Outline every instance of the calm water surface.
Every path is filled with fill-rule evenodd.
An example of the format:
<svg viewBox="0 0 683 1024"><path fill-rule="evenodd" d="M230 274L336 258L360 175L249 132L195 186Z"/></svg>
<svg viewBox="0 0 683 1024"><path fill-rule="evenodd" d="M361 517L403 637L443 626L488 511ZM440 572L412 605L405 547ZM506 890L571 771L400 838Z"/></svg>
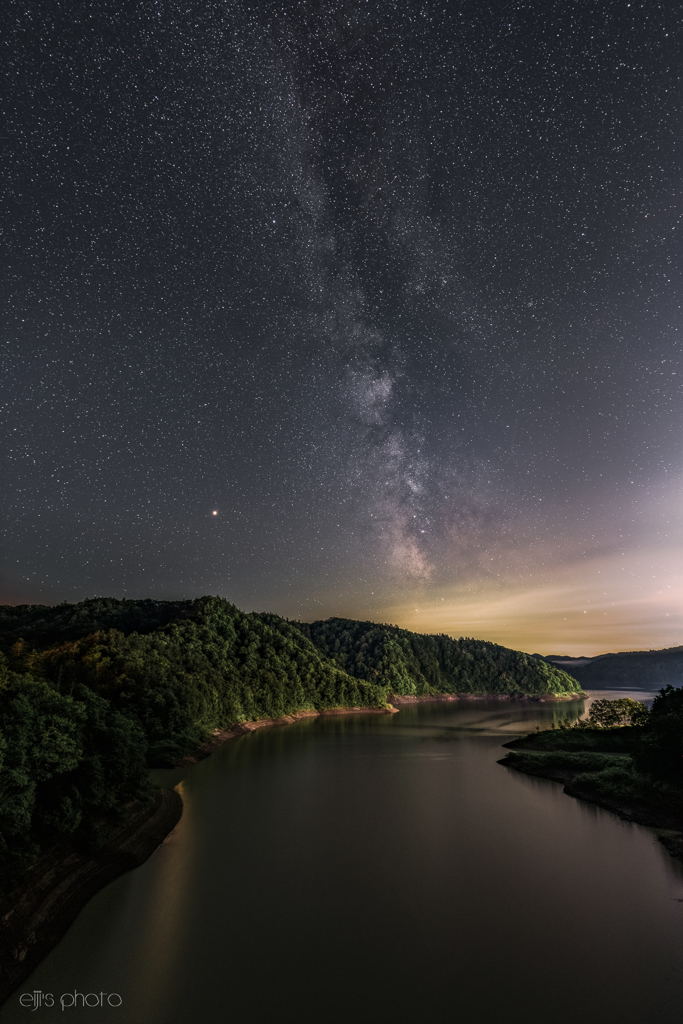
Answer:
<svg viewBox="0 0 683 1024"><path fill-rule="evenodd" d="M464 703L418 705L391 716L352 716L309 721L232 740L210 758L186 771L158 773L167 785L179 785L185 804L184 817L175 832L144 866L112 883L85 908L68 934L20 991L118 993L121 1009L22 1009L17 992L0 1012L0 1022L72 1020L118 1024L164 1024L293 1022L457 1022L461 1024L643 1024L683 1022L683 873L648 831L564 795L559 785L520 775L498 765L503 741L568 715L570 705Z"/></svg>

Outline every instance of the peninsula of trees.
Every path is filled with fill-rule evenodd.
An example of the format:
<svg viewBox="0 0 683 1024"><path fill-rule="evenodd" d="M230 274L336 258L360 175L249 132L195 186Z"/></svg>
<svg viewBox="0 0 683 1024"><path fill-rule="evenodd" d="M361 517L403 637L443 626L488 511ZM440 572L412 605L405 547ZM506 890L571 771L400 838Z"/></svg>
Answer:
<svg viewBox="0 0 683 1024"><path fill-rule="evenodd" d="M628 698L594 701L587 719L520 738L505 744L512 751L498 763L522 772L561 782L567 794L604 806L626 819L661 830L657 836L673 856L683 860L683 689L667 685L657 693L649 710L641 703Z"/></svg>

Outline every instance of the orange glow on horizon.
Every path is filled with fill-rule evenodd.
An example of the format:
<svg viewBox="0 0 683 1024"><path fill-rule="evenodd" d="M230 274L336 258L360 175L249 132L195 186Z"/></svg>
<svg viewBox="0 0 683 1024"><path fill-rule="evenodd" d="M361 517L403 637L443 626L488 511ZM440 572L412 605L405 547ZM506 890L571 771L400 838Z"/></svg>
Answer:
<svg viewBox="0 0 683 1024"><path fill-rule="evenodd" d="M444 632L454 636L467 635L497 642L505 646L533 653L595 656L612 651L655 649L677 646L683 642L683 574L677 554L658 552L631 557L627 569L623 557L613 556L574 566L552 579L530 586L508 584L487 593L472 594L440 592L423 600L386 608L387 619L417 632Z"/></svg>

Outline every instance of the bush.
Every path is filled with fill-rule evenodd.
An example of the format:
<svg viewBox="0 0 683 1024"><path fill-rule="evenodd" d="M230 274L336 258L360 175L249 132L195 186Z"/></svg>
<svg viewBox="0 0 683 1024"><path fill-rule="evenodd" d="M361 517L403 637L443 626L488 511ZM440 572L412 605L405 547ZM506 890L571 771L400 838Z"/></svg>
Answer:
<svg viewBox="0 0 683 1024"><path fill-rule="evenodd" d="M640 727L646 725L648 718L648 709L644 703L627 698L612 700L603 699L592 701L587 722L577 723L577 727L610 729L627 726Z"/></svg>
<svg viewBox="0 0 683 1024"><path fill-rule="evenodd" d="M594 795L599 795L621 799L646 799L651 793L652 785L646 778L635 771L632 765L615 765L599 771L579 773L572 781L572 788L582 790Z"/></svg>
<svg viewBox="0 0 683 1024"><path fill-rule="evenodd" d="M511 761L532 768L554 768L597 772L607 769L628 767L631 763L630 756L625 754L609 754L580 751L553 750L545 752L532 752L516 751L508 756Z"/></svg>
<svg viewBox="0 0 683 1024"><path fill-rule="evenodd" d="M572 726L541 731L507 743L505 747L543 751L558 750L569 750L602 753L633 753L639 745L643 734L643 729L628 726L615 729L578 729Z"/></svg>

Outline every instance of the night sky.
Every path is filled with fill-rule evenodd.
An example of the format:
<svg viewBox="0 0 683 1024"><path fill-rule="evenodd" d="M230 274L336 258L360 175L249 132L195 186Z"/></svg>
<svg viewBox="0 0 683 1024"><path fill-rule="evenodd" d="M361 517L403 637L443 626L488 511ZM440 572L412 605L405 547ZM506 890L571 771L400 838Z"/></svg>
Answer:
<svg viewBox="0 0 683 1024"><path fill-rule="evenodd" d="M583 654L683 643L683 562L681 558L681 240L683 27L678 3L575 3L253 2L27 2L6 8L2 113L3 316L2 603L54 603L94 596L178 598L220 593L239 606L308 620L337 614L394 622L419 631L478 636L530 651Z"/></svg>

